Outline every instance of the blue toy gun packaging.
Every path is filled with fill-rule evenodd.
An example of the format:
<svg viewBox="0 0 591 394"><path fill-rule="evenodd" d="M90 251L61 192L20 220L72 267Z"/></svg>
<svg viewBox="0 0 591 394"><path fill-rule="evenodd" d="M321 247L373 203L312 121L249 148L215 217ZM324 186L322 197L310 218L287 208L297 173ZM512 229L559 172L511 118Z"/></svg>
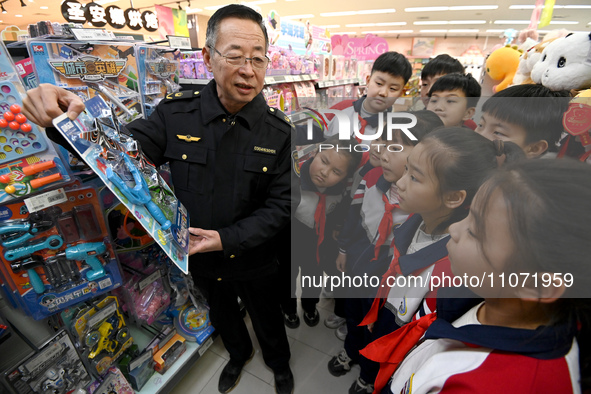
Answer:
<svg viewBox="0 0 591 394"><path fill-rule="evenodd" d="M26 94L20 78L4 44L0 41L0 203L12 202L49 188L54 188L70 180L70 178L52 144L41 130L22 113L22 99Z"/></svg>
<svg viewBox="0 0 591 394"><path fill-rule="evenodd" d="M162 248L174 263L184 272L188 272L189 219L187 210L180 202L152 164L145 158L136 140L121 132L121 125L113 111L99 96L85 102L86 110L73 122L65 114L53 120L55 126L90 167L136 218L151 236Z"/></svg>
<svg viewBox="0 0 591 394"><path fill-rule="evenodd" d="M0 206L0 274L7 297L12 304L21 308L35 319L42 319L68 307L116 288L122 284L121 273L107 231L98 196L95 189L88 187L66 190L60 189L30 198L22 202Z"/></svg>

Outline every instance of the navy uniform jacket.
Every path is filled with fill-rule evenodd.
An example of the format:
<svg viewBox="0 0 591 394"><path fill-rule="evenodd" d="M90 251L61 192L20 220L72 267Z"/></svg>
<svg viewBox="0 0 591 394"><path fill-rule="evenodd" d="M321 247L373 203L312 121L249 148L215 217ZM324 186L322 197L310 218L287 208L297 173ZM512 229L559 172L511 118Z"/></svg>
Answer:
<svg viewBox="0 0 591 394"><path fill-rule="evenodd" d="M169 162L175 194L188 210L191 226L219 232L224 251L194 254L190 258L190 269L193 275L222 280L246 280L272 273L277 269L276 252L270 239L289 223L291 206L291 122L283 113L267 106L261 93L232 117L225 110L218 99L215 81L212 80L201 92L186 91L170 95L159 104L149 118L134 121L127 126L133 137L140 142L143 152L157 166Z"/></svg>

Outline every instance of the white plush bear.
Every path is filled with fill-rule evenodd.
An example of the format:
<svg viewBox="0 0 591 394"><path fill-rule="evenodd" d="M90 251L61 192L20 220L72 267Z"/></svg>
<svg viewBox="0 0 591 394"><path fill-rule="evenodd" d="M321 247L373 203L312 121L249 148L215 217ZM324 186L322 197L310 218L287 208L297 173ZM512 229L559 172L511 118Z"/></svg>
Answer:
<svg viewBox="0 0 591 394"><path fill-rule="evenodd" d="M532 80L536 83L540 83L544 86L555 91L559 90L584 89L591 87L591 33L572 33L564 37L559 38L552 42L543 50L541 59L535 64L532 70L531 75Z"/></svg>

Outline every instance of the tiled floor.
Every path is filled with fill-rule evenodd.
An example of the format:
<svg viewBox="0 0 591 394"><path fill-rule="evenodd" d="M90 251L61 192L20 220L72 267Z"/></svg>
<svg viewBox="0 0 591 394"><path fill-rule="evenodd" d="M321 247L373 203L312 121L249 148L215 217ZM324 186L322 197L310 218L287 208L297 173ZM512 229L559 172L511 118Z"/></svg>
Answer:
<svg viewBox="0 0 591 394"><path fill-rule="evenodd" d="M300 328L286 330L291 347L291 368L293 372L295 381L295 394L342 394L346 393L359 374L359 367L355 365L350 373L340 377L334 377L327 371L327 365L332 356L336 355L343 346L343 342L334 335L334 330L325 327L322 320L333 311L333 301L329 299L321 299L318 308L321 319L318 326L310 328L303 322L301 309L299 313L301 320ZM173 389L172 394L216 394L219 376L229 356L218 337L212 346L195 364L180 383ZM259 346L247 315L246 320L254 343L256 352L254 358L244 369L239 384L232 390L231 394L275 394L273 372L264 364Z"/></svg>

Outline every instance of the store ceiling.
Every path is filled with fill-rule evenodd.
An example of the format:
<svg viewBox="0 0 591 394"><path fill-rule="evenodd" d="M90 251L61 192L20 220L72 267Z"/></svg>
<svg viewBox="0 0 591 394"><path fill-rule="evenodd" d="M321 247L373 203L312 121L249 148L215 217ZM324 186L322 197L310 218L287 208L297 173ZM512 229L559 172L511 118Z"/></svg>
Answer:
<svg viewBox="0 0 591 394"><path fill-rule="evenodd" d="M482 36L486 35L499 36L506 29L522 30L527 26L533 9L509 9L513 5L528 5L533 8L534 0L420 0L412 2L375 0L345 0L321 2L317 0L262 0L249 2L266 15L273 9L283 18L301 14L298 20L320 26L329 26L332 34L347 33L351 35L363 36L368 33L384 37L409 36ZM60 0L6 0L3 4L7 12L0 14L0 25L16 25L24 29L29 24L44 20L65 22L60 10ZM572 31L591 31L591 6L588 0L557 0L551 25L539 30L543 32L562 28ZM96 2L106 5L116 5L124 9L129 8L132 1L135 8L152 9L154 4L163 4L175 8L179 6L186 10L190 4L190 12L211 16L215 10L205 8L228 4L222 0L185 0L181 1L167 0L98 0ZM442 7L450 7L452 10L412 12L404 11L409 7ZM454 8L460 6L499 6L491 10L458 10ZM321 14L347 11L360 11L353 15L333 16L323 16ZM508 20L525 22L504 24L498 22ZM586 6L585 9L565 7L573 5ZM79 0L82 5L91 1ZM378 13L369 13L376 10L383 10ZM21 3L27 6L22 8Z"/></svg>

